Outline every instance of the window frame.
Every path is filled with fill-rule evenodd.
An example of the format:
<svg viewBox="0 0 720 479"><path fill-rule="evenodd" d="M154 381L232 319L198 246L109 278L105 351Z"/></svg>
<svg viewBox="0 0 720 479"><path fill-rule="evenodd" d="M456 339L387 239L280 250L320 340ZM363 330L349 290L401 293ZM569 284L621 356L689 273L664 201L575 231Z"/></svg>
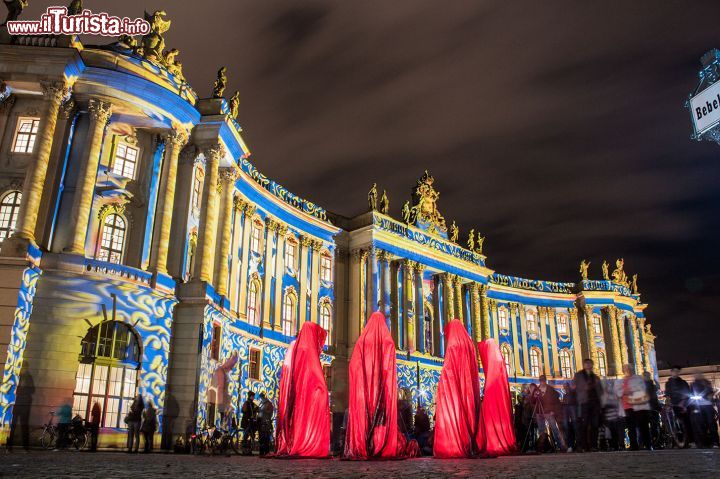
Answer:
<svg viewBox="0 0 720 479"><path fill-rule="evenodd" d="M252 381L262 381L262 349L255 347L250 347L248 354L248 379ZM254 370L256 374L254 378Z"/></svg>
<svg viewBox="0 0 720 479"><path fill-rule="evenodd" d="M259 302L259 297L261 290L261 285L259 279L252 279L248 287L248 293L246 311L246 319L249 324L256 326L260 325L261 306ZM251 315L251 310L253 314Z"/></svg>
<svg viewBox="0 0 720 479"><path fill-rule="evenodd" d="M592 320L593 334L596 336L602 336L603 332L602 323L602 319L600 315L596 313L592 313L592 317L591 315Z"/></svg>
<svg viewBox="0 0 720 479"><path fill-rule="evenodd" d="M320 263L319 268L320 280L326 283L332 283L333 269L333 263L331 255L326 250L320 254Z"/></svg>
<svg viewBox="0 0 720 479"><path fill-rule="evenodd" d="M22 201L22 191L13 189L5 192L0 196L0 243L13 234L16 227ZM12 196L12 203L5 203ZM9 208L9 213L5 213L5 207ZM7 224L3 225L6 220Z"/></svg>
<svg viewBox="0 0 720 479"><path fill-rule="evenodd" d="M129 225L126 217L116 212L111 212L101 218L100 227L95 255L96 259L110 263L117 264L123 264L125 252L127 245L127 241L129 230ZM114 238L111 231L122 231L121 246L119 250L110 246L104 246L106 227L110 229L111 233L108 240L108 244L112 245ZM123 224L123 228L119 228L116 224L108 225L108 219L112 217L119 218ZM117 261L112 260L113 253L118 255ZM102 257L104 251L107 251L107 258Z"/></svg>
<svg viewBox="0 0 720 479"><path fill-rule="evenodd" d="M597 363L598 367L598 372L600 377L607 377L607 358L605 352L602 350L598 349L596 356Z"/></svg>
<svg viewBox="0 0 720 479"><path fill-rule="evenodd" d="M39 126L41 119L37 117L30 117L22 116L17 119L13 141L11 148L11 154L19 154L28 155L33 154L37 140L39 130ZM17 143L20 135L27 135L24 151L17 151ZM20 130L23 122L29 122L31 126L30 132L21 132Z"/></svg>
<svg viewBox="0 0 720 479"><path fill-rule="evenodd" d="M318 324L327 332L324 345L329 347L331 345L332 323L332 317L333 317L331 305L327 302L322 302L320 305L320 309L318 315ZM327 327L324 326L325 321L323 312L327 312Z"/></svg>
<svg viewBox="0 0 720 479"><path fill-rule="evenodd" d="M297 298L294 292L288 290L283 297L281 323L282 331L284 335L289 337L295 335L295 325L297 318Z"/></svg>
<svg viewBox="0 0 720 479"><path fill-rule="evenodd" d="M249 245L250 251L261 256L262 252L263 229L264 229L262 221L257 219L252 222L250 234Z"/></svg>
<svg viewBox="0 0 720 479"><path fill-rule="evenodd" d="M529 368L530 376L535 378L539 378L541 371L541 354L540 350L536 347L531 347L529 353Z"/></svg>
<svg viewBox="0 0 720 479"><path fill-rule="evenodd" d="M297 253L298 243L292 239L288 239L285 243L284 260L286 268L293 270L297 269L297 263L298 255Z"/></svg>
<svg viewBox="0 0 720 479"><path fill-rule="evenodd" d="M138 147L127 142L121 141L115 145L112 159L111 172L118 176L129 179L134 180L137 172L141 156L141 149ZM130 151L135 151L135 156L133 160L126 155ZM127 164L132 164L130 174L126 174ZM121 156L119 152L120 148L125 148L125 155ZM118 165L119 161L122 165Z"/></svg>
<svg viewBox="0 0 720 479"><path fill-rule="evenodd" d="M197 164L194 169L193 174L193 178L191 188L191 204L192 210L196 215L200 210L202 202L202 197L204 182L205 172L201 165Z"/></svg>
<svg viewBox="0 0 720 479"><path fill-rule="evenodd" d="M212 323L211 336L210 349L209 353L212 360L219 361L222 337L222 324L215 322Z"/></svg>
<svg viewBox="0 0 720 479"><path fill-rule="evenodd" d="M557 315L556 324L557 332L559 335L566 336L569 334L569 328L568 317L565 313L561 313Z"/></svg>
<svg viewBox="0 0 720 479"><path fill-rule="evenodd" d="M568 349L563 348L559 352L559 361L561 376L568 379L572 378L573 374L572 359L572 355Z"/></svg>
<svg viewBox="0 0 720 479"><path fill-rule="evenodd" d="M508 377L512 376L513 366L513 351L508 343L504 343L501 347L501 354L505 362L506 370ZM507 357L505 356L507 352Z"/></svg>
<svg viewBox="0 0 720 479"><path fill-rule="evenodd" d="M498 327L500 331L509 331L509 313L506 307L499 307L498 310Z"/></svg>
<svg viewBox="0 0 720 479"><path fill-rule="evenodd" d="M528 333L532 333L537 334L539 327L538 328L537 313L533 310L527 310L525 314L526 314L526 328Z"/></svg>

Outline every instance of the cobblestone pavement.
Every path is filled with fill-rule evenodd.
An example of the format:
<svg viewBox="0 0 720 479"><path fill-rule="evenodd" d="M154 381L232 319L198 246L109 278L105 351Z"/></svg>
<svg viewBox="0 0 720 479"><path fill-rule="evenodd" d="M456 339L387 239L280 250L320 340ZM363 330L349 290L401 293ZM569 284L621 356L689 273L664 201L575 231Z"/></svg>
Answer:
<svg viewBox="0 0 720 479"><path fill-rule="evenodd" d="M135 455L113 452L96 453L36 451L28 452L0 453L0 478L47 477L118 478L185 477L209 479L230 477L244 479L267 477L279 478L339 478L343 479L381 477L385 479L411 478L472 477L502 477L506 478L527 477L549 478L556 477L570 478L591 477L596 478L720 478L720 450L669 450L671 451L519 456L473 460L438 460L427 458L402 461L368 462L356 462L335 460L279 460L244 457L204 457L165 454Z"/></svg>

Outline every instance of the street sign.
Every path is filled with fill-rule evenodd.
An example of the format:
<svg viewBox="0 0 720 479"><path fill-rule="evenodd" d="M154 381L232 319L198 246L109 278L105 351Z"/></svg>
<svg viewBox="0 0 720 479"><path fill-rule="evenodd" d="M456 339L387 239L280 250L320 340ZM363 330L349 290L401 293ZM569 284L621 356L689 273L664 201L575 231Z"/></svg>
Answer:
<svg viewBox="0 0 720 479"><path fill-rule="evenodd" d="M690 99L690 109L696 134L698 136L717 125L720 121L720 82L716 82L711 85Z"/></svg>

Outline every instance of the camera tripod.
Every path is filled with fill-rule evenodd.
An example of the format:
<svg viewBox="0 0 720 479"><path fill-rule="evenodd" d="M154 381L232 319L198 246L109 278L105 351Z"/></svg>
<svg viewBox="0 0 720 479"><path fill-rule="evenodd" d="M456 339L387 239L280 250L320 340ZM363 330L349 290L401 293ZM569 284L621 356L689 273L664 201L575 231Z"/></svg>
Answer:
<svg viewBox="0 0 720 479"><path fill-rule="evenodd" d="M530 423L528 426L522 446L520 451L524 451L529 439L530 432L534 424L538 425L538 415L543 417L542 423L544 427L544 432L552 448L552 452L556 452L559 450L557 442L542 405L539 395L535 395L535 404L532 413ZM541 437L541 431L538 426L538 437Z"/></svg>

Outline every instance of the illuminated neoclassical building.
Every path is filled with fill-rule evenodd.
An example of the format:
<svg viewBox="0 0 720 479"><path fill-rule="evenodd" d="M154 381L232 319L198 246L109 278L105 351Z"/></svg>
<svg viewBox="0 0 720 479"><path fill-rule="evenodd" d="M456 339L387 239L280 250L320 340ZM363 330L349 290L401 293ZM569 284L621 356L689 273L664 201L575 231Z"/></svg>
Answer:
<svg viewBox="0 0 720 479"><path fill-rule="evenodd" d="M266 391L272 400L278 393L280 362L303 321L319 322L329 333L323 357L335 413L346 408L348 359L366 318L373 310L382 309L397 343L400 387L431 408L443 358L443 325L459 317L476 340L499 339L514 389L546 373L557 384L573 376L584 357L592 357L600 374L615 376L626 361L642 370L655 371L653 339L640 297L627 279L620 259L611 275L606 264L602 279L590 279L584 262L576 284L523 279L495 273L486 263L481 239L470 232L467 245L440 214L438 186L427 172L420 177L399 221L387 215L388 199L371 188L368 212L355 218L342 218L292 193L257 170L237 122L237 96L226 102L224 72L219 73L213 98L199 98L183 77L176 51L158 52L128 37L106 46L85 46L70 37L10 37L3 33L0 55L0 225L0 427L5 438L14 420L40 426L60 404L71 401L75 412L85 417L95 401L103 408L101 444L122 444L125 411L138 392L158 406L162 419L157 441L215 421L238 408L247 390Z"/></svg>

